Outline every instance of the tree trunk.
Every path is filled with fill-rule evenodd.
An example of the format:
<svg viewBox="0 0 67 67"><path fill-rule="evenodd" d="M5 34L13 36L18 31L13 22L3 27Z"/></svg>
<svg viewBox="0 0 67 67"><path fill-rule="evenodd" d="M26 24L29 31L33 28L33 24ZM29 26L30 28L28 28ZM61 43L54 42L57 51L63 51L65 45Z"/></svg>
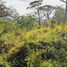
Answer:
<svg viewBox="0 0 67 67"><path fill-rule="evenodd" d="M39 26L41 26L41 22L40 13L38 9L37 10L38 14L38 18Z"/></svg>
<svg viewBox="0 0 67 67"><path fill-rule="evenodd" d="M66 5L65 16L65 22L67 19L67 0L66 1Z"/></svg>

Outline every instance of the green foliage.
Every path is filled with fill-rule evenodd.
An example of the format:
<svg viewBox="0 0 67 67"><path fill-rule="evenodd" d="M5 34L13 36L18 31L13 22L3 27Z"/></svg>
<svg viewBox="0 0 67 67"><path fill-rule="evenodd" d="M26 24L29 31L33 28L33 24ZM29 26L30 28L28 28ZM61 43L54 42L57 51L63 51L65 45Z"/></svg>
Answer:
<svg viewBox="0 0 67 67"><path fill-rule="evenodd" d="M25 16L22 18L18 20L20 21L17 21L18 25L22 28L26 28L29 29L34 27L35 25L35 18L31 16Z"/></svg>
<svg viewBox="0 0 67 67"><path fill-rule="evenodd" d="M52 27L48 26L49 27L43 27L43 26L38 29L37 28L33 29L30 29L34 23L29 17L25 17L23 20L24 23L23 23L25 30L21 28L17 22L10 20L8 21L0 20L0 67L67 67L67 63L66 65L67 61L67 23L66 25L59 23L61 24L55 24L55 21L53 20L51 20L51 23ZM28 22L29 24L30 27L28 29ZM26 25L27 23L27 27L25 27ZM32 22L33 24L30 23Z"/></svg>
<svg viewBox="0 0 67 67"><path fill-rule="evenodd" d="M65 9L59 6L57 6L56 9L54 17L55 20L56 18L57 22L64 22L65 17L64 19L65 13Z"/></svg>
<svg viewBox="0 0 67 67"><path fill-rule="evenodd" d="M1 56L0 54L0 67L10 67L9 61L8 63L3 55Z"/></svg>

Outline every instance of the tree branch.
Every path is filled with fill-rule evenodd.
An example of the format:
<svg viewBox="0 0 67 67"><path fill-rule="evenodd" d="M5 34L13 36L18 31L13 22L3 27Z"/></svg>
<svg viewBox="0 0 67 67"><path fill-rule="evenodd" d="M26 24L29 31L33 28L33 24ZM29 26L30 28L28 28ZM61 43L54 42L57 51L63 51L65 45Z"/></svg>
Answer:
<svg viewBox="0 0 67 67"><path fill-rule="evenodd" d="M63 0L59 0L61 1L65 3L67 2Z"/></svg>

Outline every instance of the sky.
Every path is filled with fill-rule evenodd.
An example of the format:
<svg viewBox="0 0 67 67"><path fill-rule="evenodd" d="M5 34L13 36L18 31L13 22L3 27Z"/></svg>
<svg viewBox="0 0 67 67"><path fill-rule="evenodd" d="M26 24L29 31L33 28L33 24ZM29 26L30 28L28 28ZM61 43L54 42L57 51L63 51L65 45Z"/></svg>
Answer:
<svg viewBox="0 0 67 67"><path fill-rule="evenodd" d="M29 11L30 13L30 10L26 10L26 9L30 2L34 1L32 0L2 0L5 1L8 6L11 7L15 8L20 15L23 15L28 13ZM43 3L44 5L48 4L47 5L57 6L55 5L62 6L63 8L64 3L62 2L59 1L61 0L44 0Z"/></svg>

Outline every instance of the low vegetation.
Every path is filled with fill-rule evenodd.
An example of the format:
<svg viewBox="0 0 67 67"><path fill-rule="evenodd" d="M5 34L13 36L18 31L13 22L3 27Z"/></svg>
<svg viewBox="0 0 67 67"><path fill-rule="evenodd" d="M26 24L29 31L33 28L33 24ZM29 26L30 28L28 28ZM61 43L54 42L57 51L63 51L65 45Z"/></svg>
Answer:
<svg viewBox="0 0 67 67"><path fill-rule="evenodd" d="M45 26L37 27L34 29L30 29L32 30L28 29L28 31L26 27L26 29L22 29L17 23L13 21L9 21L8 19L8 21L0 20L0 67L67 67L67 23L63 24L63 23L58 24L57 22L55 25L56 26L48 25L47 27Z"/></svg>

